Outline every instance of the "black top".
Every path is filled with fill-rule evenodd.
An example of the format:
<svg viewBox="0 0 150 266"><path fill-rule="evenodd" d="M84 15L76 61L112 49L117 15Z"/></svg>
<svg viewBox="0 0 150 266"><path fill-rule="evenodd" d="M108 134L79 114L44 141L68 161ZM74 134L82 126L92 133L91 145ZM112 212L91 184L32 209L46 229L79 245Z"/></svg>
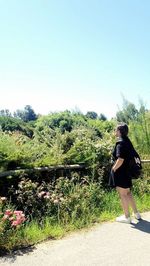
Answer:
<svg viewBox="0 0 150 266"><path fill-rule="evenodd" d="M128 137L122 138L117 141L113 152L113 157L115 161L119 158L125 159L122 165L118 168L114 174L114 185L116 188L116 186L124 188L130 188L132 185L132 181L130 175L129 177L128 168L129 162L131 150L133 149L133 146L129 138Z"/></svg>

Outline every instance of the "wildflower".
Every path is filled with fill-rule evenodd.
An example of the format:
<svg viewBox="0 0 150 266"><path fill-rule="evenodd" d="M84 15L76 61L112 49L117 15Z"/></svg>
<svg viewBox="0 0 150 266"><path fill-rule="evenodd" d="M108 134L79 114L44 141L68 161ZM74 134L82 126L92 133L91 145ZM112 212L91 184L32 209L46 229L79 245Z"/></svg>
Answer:
<svg viewBox="0 0 150 266"><path fill-rule="evenodd" d="M10 220L12 222L15 218L13 216L9 218L9 222Z"/></svg>
<svg viewBox="0 0 150 266"><path fill-rule="evenodd" d="M5 197L1 197L0 199L3 203L4 202L8 199Z"/></svg>
<svg viewBox="0 0 150 266"><path fill-rule="evenodd" d="M2 219L4 221L8 219L9 217L9 215L4 215Z"/></svg>
<svg viewBox="0 0 150 266"><path fill-rule="evenodd" d="M47 199L51 198L50 197L49 195L46 195L42 198Z"/></svg>
<svg viewBox="0 0 150 266"><path fill-rule="evenodd" d="M14 214L17 216L12 220L12 224L10 225L14 226L17 226L24 222L26 220L25 217L25 216L22 211L14 211Z"/></svg>
<svg viewBox="0 0 150 266"><path fill-rule="evenodd" d="M60 201L63 202L64 200L64 198L62 197L60 197Z"/></svg>
<svg viewBox="0 0 150 266"><path fill-rule="evenodd" d="M12 215L13 212L9 209L5 211L5 215L9 215L8 216Z"/></svg>
<svg viewBox="0 0 150 266"><path fill-rule="evenodd" d="M40 198L46 194L46 192L44 191L40 191L42 192L38 193L38 197Z"/></svg>
<svg viewBox="0 0 150 266"><path fill-rule="evenodd" d="M23 214L23 211L14 211L14 214L19 215Z"/></svg>
<svg viewBox="0 0 150 266"><path fill-rule="evenodd" d="M12 224L12 226L16 226L20 224L19 221L13 221Z"/></svg>
<svg viewBox="0 0 150 266"><path fill-rule="evenodd" d="M56 198L53 202L54 204L58 204L59 202L58 198L57 200Z"/></svg>

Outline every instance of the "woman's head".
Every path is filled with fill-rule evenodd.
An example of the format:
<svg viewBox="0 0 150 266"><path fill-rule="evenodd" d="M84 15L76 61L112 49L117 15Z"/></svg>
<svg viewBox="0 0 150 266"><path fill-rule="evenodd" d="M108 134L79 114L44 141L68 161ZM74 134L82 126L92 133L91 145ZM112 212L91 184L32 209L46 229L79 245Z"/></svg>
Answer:
<svg viewBox="0 0 150 266"><path fill-rule="evenodd" d="M122 137L122 138L127 136L128 135L128 131L129 131L128 127L126 123L119 123L116 128L116 136L118 137Z"/></svg>

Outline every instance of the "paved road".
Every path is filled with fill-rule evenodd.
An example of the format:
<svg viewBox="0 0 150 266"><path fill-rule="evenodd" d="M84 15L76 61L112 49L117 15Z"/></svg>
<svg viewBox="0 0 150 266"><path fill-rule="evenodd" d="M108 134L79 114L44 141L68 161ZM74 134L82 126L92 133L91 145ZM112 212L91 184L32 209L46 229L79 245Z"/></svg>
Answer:
<svg viewBox="0 0 150 266"><path fill-rule="evenodd" d="M110 222L98 224L90 229L81 231L69 235L60 240L50 241L37 245L34 249L30 249L23 253L21 252L13 255L12 257L8 256L0 259L0 266L9 266L7 265L16 266L123 266L150 266L150 211L142 215L143 220L137 223L135 220L132 224L123 224L115 222Z"/></svg>

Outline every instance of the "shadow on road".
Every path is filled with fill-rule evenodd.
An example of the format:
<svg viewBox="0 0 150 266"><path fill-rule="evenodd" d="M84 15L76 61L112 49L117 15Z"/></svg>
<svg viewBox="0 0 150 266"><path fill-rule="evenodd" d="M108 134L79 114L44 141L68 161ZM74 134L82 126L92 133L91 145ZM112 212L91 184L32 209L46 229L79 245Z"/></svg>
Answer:
<svg viewBox="0 0 150 266"><path fill-rule="evenodd" d="M139 222L135 224L132 223L132 228L142 231L146 233L150 234L150 222L142 219L140 220L139 221Z"/></svg>
<svg viewBox="0 0 150 266"><path fill-rule="evenodd" d="M0 254L0 258L1 256L0 260L3 262L13 263L16 259L16 257L20 256L24 256L22 255L27 254L33 252L36 248L33 246L29 246L31 247L22 248L18 250L14 251L12 251L12 252L8 254L7 252L7 254L4 252L5 253L1 252Z"/></svg>

